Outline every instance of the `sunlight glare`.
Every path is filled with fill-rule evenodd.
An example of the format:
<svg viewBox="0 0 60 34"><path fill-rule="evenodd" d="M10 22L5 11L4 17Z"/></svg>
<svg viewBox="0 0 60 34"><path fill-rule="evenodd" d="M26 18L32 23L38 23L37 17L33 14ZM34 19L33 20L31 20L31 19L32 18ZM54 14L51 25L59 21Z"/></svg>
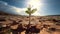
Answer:
<svg viewBox="0 0 60 34"><path fill-rule="evenodd" d="M40 8L40 6L41 8L43 4L41 2L43 1L39 0L28 0L28 1L27 5L31 5L33 9L34 8L37 8L39 11Z"/></svg>

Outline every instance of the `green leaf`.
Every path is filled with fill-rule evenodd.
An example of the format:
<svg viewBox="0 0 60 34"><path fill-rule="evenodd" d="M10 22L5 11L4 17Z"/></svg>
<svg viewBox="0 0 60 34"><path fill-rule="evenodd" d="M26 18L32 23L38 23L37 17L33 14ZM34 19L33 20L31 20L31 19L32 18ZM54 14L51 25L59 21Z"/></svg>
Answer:
<svg viewBox="0 0 60 34"><path fill-rule="evenodd" d="M31 8L30 7L26 9L28 9L30 12Z"/></svg>
<svg viewBox="0 0 60 34"><path fill-rule="evenodd" d="M36 10L37 12L37 9L33 9L31 12L33 14Z"/></svg>
<svg viewBox="0 0 60 34"><path fill-rule="evenodd" d="M30 14L29 11L24 11L28 14Z"/></svg>

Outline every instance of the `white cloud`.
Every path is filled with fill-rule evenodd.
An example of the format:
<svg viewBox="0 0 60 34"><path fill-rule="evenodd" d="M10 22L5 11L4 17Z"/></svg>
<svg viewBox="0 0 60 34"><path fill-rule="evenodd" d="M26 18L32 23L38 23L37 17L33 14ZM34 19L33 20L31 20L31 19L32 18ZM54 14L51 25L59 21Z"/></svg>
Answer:
<svg viewBox="0 0 60 34"><path fill-rule="evenodd" d="M18 8L7 4L6 2L0 1L0 10L1 10L7 13L20 15L28 15L25 13L26 9L27 8ZM40 13L38 12L36 12L32 15L38 15L39 17Z"/></svg>
<svg viewBox="0 0 60 34"><path fill-rule="evenodd" d="M24 10L25 12L26 8L18 8L7 4L6 2L0 1L0 10L3 11L7 13L16 14L20 15L21 14L22 16L23 12Z"/></svg>

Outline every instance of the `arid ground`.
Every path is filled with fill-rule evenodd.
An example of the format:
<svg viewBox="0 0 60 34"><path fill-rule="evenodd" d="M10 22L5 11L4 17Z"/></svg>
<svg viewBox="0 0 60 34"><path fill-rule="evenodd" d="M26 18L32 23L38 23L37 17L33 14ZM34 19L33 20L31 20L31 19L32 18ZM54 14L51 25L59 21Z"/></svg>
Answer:
<svg viewBox="0 0 60 34"><path fill-rule="evenodd" d="M45 25L49 25L49 27L45 28L42 29L39 34L60 34L60 16L58 15L54 15L50 16L31 16L31 23L29 24L36 25L41 25L39 26ZM13 23L13 21L14 21L20 24L27 25L29 22L29 17L27 16L22 16L10 15L0 15L0 26L1 26L5 27L6 25L11 26L9 25ZM54 28L56 30L50 30L47 28ZM26 34L24 33L26 31L24 31L22 32L20 33L22 34ZM13 27L16 28L18 26Z"/></svg>

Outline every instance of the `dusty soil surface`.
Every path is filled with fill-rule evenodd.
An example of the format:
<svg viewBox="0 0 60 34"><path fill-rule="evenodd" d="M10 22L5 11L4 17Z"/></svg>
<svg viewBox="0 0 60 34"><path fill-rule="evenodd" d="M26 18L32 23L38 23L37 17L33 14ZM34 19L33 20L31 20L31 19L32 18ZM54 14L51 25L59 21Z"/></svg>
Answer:
<svg viewBox="0 0 60 34"><path fill-rule="evenodd" d="M40 23L48 25L50 25L49 29L50 28L56 28L56 31L49 31L49 33L47 29L42 29L39 34L60 34L60 16L32 16L31 19L31 24L35 25L36 24L42 24ZM29 17L25 16L19 16L7 15L0 15L0 23L3 25L8 24L6 25L10 25L10 24L14 22L12 21L16 21L17 23L28 24L29 22ZM26 31L22 32L21 34L26 34L24 32Z"/></svg>

